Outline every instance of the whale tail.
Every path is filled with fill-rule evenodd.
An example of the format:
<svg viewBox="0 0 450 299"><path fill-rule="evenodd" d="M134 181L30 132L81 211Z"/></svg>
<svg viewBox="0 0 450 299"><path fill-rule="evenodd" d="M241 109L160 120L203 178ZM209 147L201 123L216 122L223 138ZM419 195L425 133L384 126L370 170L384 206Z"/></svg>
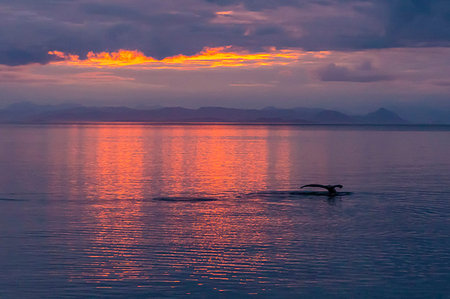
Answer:
<svg viewBox="0 0 450 299"><path fill-rule="evenodd" d="M334 195L337 194L336 188L343 188L343 186L339 184L337 185L331 185L313 184L309 184L301 186L301 190L302 189L306 187L314 187L326 189L330 195Z"/></svg>

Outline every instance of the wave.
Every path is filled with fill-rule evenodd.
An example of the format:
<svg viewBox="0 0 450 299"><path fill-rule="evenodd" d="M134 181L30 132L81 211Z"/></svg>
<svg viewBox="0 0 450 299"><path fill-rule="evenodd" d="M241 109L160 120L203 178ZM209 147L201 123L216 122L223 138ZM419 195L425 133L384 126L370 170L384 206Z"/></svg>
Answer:
<svg viewBox="0 0 450 299"><path fill-rule="evenodd" d="M206 202L215 201L219 200L217 198L207 197L195 197L182 196L178 197L156 197L152 199L156 201L176 202Z"/></svg>

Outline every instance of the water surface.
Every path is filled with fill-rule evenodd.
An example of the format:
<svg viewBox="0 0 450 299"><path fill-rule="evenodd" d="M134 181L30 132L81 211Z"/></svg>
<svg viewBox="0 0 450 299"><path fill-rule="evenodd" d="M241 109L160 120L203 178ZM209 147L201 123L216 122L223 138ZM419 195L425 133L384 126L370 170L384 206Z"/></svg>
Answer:
<svg viewBox="0 0 450 299"><path fill-rule="evenodd" d="M450 132L447 128L405 127L378 127L177 125L97 124L99 125L0 126L0 298L56 297L171 297L179 295L197 297L229 296L306 297L418 297L449 298L450 264L449 246ZM294 193L299 186L309 183L342 184L349 195L333 197Z"/></svg>

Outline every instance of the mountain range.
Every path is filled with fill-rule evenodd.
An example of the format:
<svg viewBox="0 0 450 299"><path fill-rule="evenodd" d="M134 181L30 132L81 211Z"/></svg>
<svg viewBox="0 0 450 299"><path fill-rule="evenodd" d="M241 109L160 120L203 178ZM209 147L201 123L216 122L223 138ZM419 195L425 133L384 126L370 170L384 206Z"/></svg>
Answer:
<svg viewBox="0 0 450 299"><path fill-rule="evenodd" d="M364 115L350 115L338 111L316 108L301 108L283 109L272 107L268 107L261 109L245 109L214 107L203 107L196 109L177 107L134 108L124 107L92 107L68 104L60 105L40 105L28 102L20 102L0 110L0 123L67 123L90 122L144 122L169 123L194 122L258 123L277 124L283 123L302 124L410 124L410 122L402 118L395 112L382 108Z"/></svg>

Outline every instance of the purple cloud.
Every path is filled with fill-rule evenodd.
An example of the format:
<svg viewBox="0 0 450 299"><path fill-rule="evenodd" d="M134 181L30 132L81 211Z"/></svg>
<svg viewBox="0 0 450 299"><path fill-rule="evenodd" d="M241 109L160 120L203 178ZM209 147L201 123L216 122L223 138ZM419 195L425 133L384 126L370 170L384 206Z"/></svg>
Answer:
<svg viewBox="0 0 450 299"><path fill-rule="evenodd" d="M325 81L348 82L355 82L364 83L394 80L394 77L390 75L382 73L380 71L373 68L370 62L367 61L355 68L349 68L345 66L339 66L333 63L329 64L322 68L320 68L317 72L319 76L320 80Z"/></svg>
<svg viewBox="0 0 450 299"><path fill-rule="evenodd" d="M46 64L51 58L46 53L53 50L68 52L82 56L89 52L114 51L121 49L139 50L150 56L161 58L178 54L190 55L199 51L206 46L213 47L229 45L238 46L253 51L273 46L279 48L295 47L307 50L359 50L379 48L428 46L450 46L450 1L446 0L284 0L187 0L183 1L135 0L126 1L76 0L65 0L61 1L47 0L34 1L30 0L0 0L0 65L22 65L32 63ZM234 11L235 14L218 21L217 16L218 11Z"/></svg>

